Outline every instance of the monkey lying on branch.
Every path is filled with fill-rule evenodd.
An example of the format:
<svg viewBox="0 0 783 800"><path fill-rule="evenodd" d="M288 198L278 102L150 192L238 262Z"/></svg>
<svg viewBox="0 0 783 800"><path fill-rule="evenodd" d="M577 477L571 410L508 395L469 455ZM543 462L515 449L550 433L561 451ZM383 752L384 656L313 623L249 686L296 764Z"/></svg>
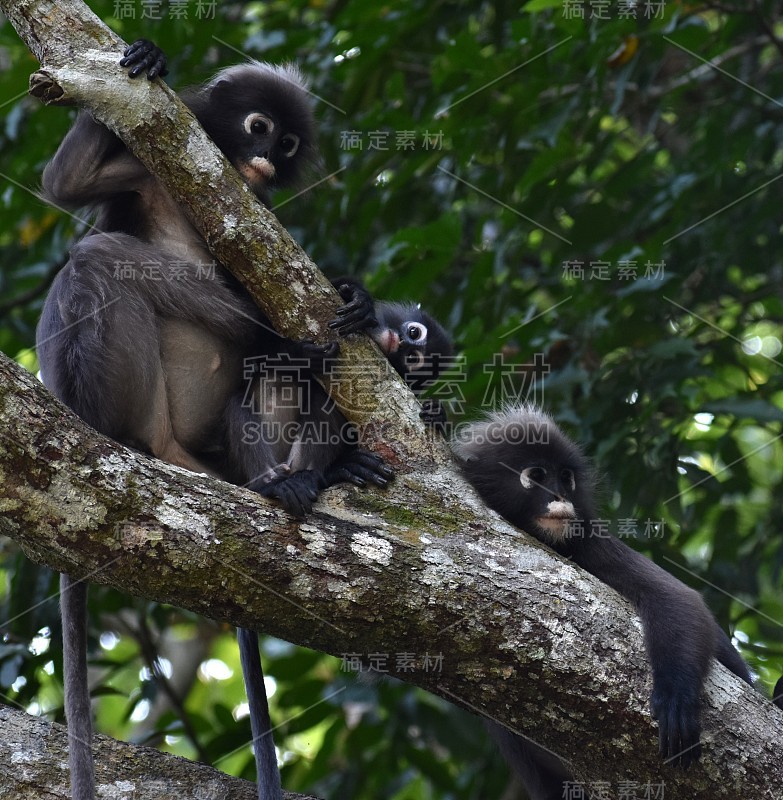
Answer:
<svg viewBox="0 0 783 800"><path fill-rule="evenodd" d="M700 595L615 537L591 535L593 521L597 519L594 495L595 476L583 454L547 414L532 406L508 407L462 429L452 446L466 476L490 508L622 594L634 604L642 620L645 642L653 679L651 706L653 718L659 722L659 754L669 763L686 768L701 757L700 698L706 674L715 658L746 683L752 683L749 669L705 605ZM487 725L507 761L521 777L531 800L561 800L567 793L564 783L574 781L564 763L552 752L492 721ZM783 699L775 702L783 708Z"/></svg>

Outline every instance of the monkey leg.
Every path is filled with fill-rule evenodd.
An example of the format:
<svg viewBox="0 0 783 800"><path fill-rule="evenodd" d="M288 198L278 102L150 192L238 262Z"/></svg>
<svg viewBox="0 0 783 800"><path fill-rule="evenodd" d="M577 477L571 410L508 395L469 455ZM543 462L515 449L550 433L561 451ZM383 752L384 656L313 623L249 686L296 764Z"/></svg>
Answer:
<svg viewBox="0 0 783 800"><path fill-rule="evenodd" d="M337 408L333 407L323 388L312 379L307 387L310 393L308 414L302 414L299 432L291 447L288 462L292 473L312 469L319 477L322 488L342 482L349 482L360 487L369 484L383 487L393 478L393 471L384 463L382 458L356 446L357 433L355 427L349 424Z"/></svg>
<svg viewBox="0 0 783 800"><path fill-rule="evenodd" d="M293 454L297 452L298 438L291 443L292 435L301 432L300 413L298 407L282 401L279 392L288 385L284 380L279 384L273 379L266 381L257 378L252 384L248 395L238 391L230 400L226 412L226 446L228 469L232 480L267 497L275 499L293 516L302 517L309 513L324 485L322 472L308 469L293 462Z"/></svg>
<svg viewBox="0 0 783 800"><path fill-rule="evenodd" d="M233 480L265 495L277 497L285 505L285 499L292 491L303 505L312 505L312 490L322 485L323 469L342 452L344 445L330 433L339 434L331 415L321 410L329 400L322 387L309 376L309 369L295 365L280 367L274 366L251 378L243 391L236 392L228 402L225 427L227 459L232 470ZM301 478L288 484L283 497L271 488L271 484L277 485L296 474L312 469L316 474L313 479ZM326 347L313 346L323 353ZM302 507L294 500L298 510Z"/></svg>
<svg viewBox="0 0 783 800"><path fill-rule="evenodd" d="M165 375L161 359L160 323L152 297L155 287L139 275L123 279L121 267L133 253L126 249L130 241L138 244L140 253L145 253L144 244L127 236L115 242L113 234L95 234L87 237L74 247L69 261L56 277L46 301L37 333L37 345L43 381L55 395L95 429L116 440L143 450L174 464L199 472L208 471L175 440L168 406Z"/></svg>
<svg viewBox="0 0 783 800"><path fill-rule="evenodd" d="M239 391L230 398L225 411L225 443L228 479L236 483L258 491L271 482L287 476L290 470L285 460L291 445L286 439L286 424L295 424L296 408L292 413L275 406L274 402L266 402L259 397L261 390L256 380L247 393Z"/></svg>
<svg viewBox="0 0 783 800"><path fill-rule="evenodd" d="M88 423L104 434L121 441L136 444L140 437L134 435L144 424L154 394L159 348L154 310L130 280L124 281L114 277L115 266L128 254L115 251L116 263L105 260L112 248L102 241L102 234L88 237L73 248L70 260L57 276L47 298L37 333L37 344L43 380L53 393ZM96 243L103 246L99 253Z"/></svg>

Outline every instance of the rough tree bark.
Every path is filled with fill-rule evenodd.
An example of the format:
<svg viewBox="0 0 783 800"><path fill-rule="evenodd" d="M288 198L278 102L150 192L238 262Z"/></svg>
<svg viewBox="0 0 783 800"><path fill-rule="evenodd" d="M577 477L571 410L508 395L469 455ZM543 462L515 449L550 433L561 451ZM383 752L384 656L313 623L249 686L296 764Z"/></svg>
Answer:
<svg viewBox="0 0 783 800"><path fill-rule="evenodd" d="M663 765L657 756L657 730L648 713L650 683L638 619L616 593L555 556L486 510L445 461L443 448L422 434L412 399L395 380L381 379L364 395L370 398L352 420L391 423L384 453L406 467L386 493L335 488L307 522L297 522L251 493L150 459L99 436L56 402L30 374L0 357L0 532L18 541L31 558L51 567L338 655L411 654L412 668L405 671L390 657L389 672L507 724L567 758L585 782L608 782L603 797L617 797L621 780L664 784L666 798L780 798L783 714L716 663L708 681L703 716L706 751L701 763L686 774ZM329 288L271 215L261 210L194 125L184 120L166 89L128 81L115 65L123 46L76 0L0 0L0 6L45 66L33 86L77 100L116 131L189 209L219 260L233 265L283 334L318 338L334 307ZM367 343L346 346L350 358L377 359ZM424 669L428 656L442 656L441 669Z"/></svg>
<svg viewBox="0 0 783 800"><path fill-rule="evenodd" d="M111 795L101 794L102 799L110 796L116 800L160 800L164 798L197 798L201 800L257 800L257 789L252 783L225 775L214 769L148 748L125 744L98 734L94 741L98 785L111 786ZM70 800L67 752L67 735L64 727L0 706L0 800ZM319 800L309 795L285 793L286 800Z"/></svg>

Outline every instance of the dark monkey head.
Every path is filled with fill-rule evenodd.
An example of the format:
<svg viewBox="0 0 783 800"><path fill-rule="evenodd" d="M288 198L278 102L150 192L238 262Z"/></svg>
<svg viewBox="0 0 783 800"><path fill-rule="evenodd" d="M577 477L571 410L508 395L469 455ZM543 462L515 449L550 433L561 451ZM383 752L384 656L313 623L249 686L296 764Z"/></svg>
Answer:
<svg viewBox="0 0 783 800"><path fill-rule="evenodd" d="M254 62L223 69L206 86L185 91L182 97L209 135L260 199L268 206L270 194L276 189L294 186L306 176L309 168L317 164L318 158L311 98L301 73L293 65L279 66Z"/></svg>
<svg viewBox="0 0 783 800"><path fill-rule="evenodd" d="M438 322L414 303L378 302L375 306L376 327L367 328L367 332L379 346L393 366L414 392L421 390L428 384L434 381L448 364L453 352L453 346L449 336Z"/></svg>
<svg viewBox="0 0 783 800"><path fill-rule="evenodd" d="M483 421L470 424L461 430L452 445L466 476L487 504L516 526L551 545L558 545L567 549L570 524L580 521L585 529L583 536L589 535L588 523L595 517L593 506L594 480L592 470L577 445L570 440L547 414L532 406L513 406L491 414Z"/></svg>

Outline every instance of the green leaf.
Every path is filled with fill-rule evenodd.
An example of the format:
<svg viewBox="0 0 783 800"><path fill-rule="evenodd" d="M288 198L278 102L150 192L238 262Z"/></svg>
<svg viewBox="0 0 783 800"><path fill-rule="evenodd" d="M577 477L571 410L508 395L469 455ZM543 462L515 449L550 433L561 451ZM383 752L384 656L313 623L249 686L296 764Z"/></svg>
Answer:
<svg viewBox="0 0 783 800"><path fill-rule="evenodd" d="M554 8L558 8L562 9L563 5L563 0L530 0L522 7L522 11L533 13Z"/></svg>

